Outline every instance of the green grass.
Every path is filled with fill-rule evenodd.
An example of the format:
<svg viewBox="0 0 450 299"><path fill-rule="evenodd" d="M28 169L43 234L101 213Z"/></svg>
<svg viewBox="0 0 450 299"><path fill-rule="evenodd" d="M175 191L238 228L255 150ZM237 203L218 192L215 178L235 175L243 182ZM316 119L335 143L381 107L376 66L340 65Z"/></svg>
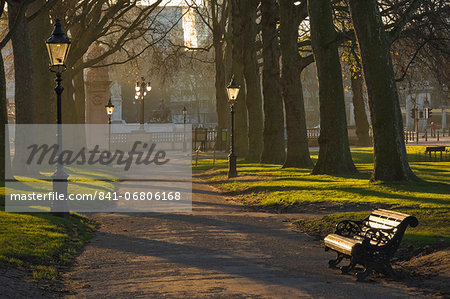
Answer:
<svg viewBox="0 0 450 299"><path fill-rule="evenodd" d="M47 213L23 214L0 212L0 265L6 263L32 269L34 278L52 278L56 276L58 266L65 265L71 262L72 258L83 245L91 236L94 226L87 218L74 214L68 219L53 216Z"/></svg>
<svg viewBox="0 0 450 299"><path fill-rule="evenodd" d="M114 191L114 181L116 181L113 170L101 171L97 168L93 167L92 168L86 167L80 168L66 167L65 169L69 176L68 193L79 194L92 194L96 191L103 192ZM50 179L53 172L41 172L41 175L45 175L46 179L38 179L26 177L14 177L17 181L8 183L8 189L0 188L0 208L5 207L4 194L16 193L27 194L34 192L46 193L52 191L52 182ZM49 209L44 207L36 207L36 211L45 211Z"/></svg>
<svg viewBox="0 0 450 299"><path fill-rule="evenodd" d="M450 245L450 227L447 216L450 211L450 162L425 162L424 147L407 147L411 167L422 181L416 182L369 183L370 174L373 167L373 157L371 148L360 148L352 149L352 157L360 173L353 175L332 176L328 175L310 175L311 169L290 168L282 169L280 165L263 165L255 163L247 163L241 159L238 163L239 178L230 180L226 178L227 168L227 160L216 160L215 167L211 169L211 160L201 160L195 170L212 184L230 195L235 196L248 204L269 207L283 208L295 206L301 211L302 207L314 205L321 206L328 205L329 214L338 213L342 207L346 210L365 211L358 214L339 214L308 220L303 227L315 227L320 231L321 226L326 226L327 231L331 231L338 219L362 219L363 214L367 216L371 209L382 207L410 213L417 214L420 222L419 227L407 230L406 240L417 243L442 243L441 238L446 246ZM317 160L317 153L311 153L313 160ZM440 240L435 242L435 237ZM335 217L330 219L325 217Z"/></svg>
<svg viewBox="0 0 450 299"><path fill-rule="evenodd" d="M0 264L10 264L31 269L35 279L51 279L58 275L58 266L66 265L70 263L75 255L91 236L94 226L88 218L72 213L70 219L66 219L53 216L49 213L10 213L4 212L4 204L5 188L0 188ZM86 168L81 169L71 168L66 168L66 172L70 175L68 193L88 194L97 191L114 191L113 183L115 179L112 172ZM16 177L17 181L10 183L15 188L9 188L8 192L25 193L48 191L52 191L52 181L34 179L26 177ZM52 172L42 172L45 176L50 177ZM41 207L37 210L47 210Z"/></svg>

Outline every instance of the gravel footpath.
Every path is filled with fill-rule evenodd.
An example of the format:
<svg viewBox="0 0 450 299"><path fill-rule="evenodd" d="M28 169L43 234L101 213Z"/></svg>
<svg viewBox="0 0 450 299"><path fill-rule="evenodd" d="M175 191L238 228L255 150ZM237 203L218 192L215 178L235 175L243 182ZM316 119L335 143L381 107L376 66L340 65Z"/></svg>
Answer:
<svg viewBox="0 0 450 299"><path fill-rule="evenodd" d="M267 298L388 298L424 297L423 293L394 282L375 282L357 283L354 277L341 275L338 271L328 269L327 262L335 253L324 251L321 244L308 236L295 233L289 228L289 219L305 217L301 214L275 214L253 211L231 201L215 192L205 183L193 182L193 213L95 214L91 216L101 223L97 233L76 260L72 269L63 276L63 282L69 291L66 297L81 298Z"/></svg>

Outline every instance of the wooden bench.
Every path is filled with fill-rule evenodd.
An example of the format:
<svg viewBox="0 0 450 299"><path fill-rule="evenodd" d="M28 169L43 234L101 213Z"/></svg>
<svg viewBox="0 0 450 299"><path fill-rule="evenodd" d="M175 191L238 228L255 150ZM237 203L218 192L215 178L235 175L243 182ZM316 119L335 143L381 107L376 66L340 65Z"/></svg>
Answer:
<svg viewBox="0 0 450 299"><path fill-rule="evenodd" d="M329 266L334 269L345 258L350 259L350 265L340 267L342 273L347 273L353 270L357 264L362 265L365 270L356 273L358 281L362 281L374 270L381 273L395 277L397 273L392 269L390 261L399 246L405 231L408 226L415 227L418 225L417 217L398 212L380 209L374 211L366 218L360 221L344 220L338 223L336 227L335 233L327 235L324 240L326 251L331 249L337 253L337 258L329 261Z"/></svg>
<svg viewBox="0 0 450 299"><path fill-rule="evenodd" d="M429 146L431 147L426 147L425 153L428 153L430 161L431 161L432 156L432 152L434 152L434 157L436 161L436 153L439 152L440 152L440 159L442 162L442 153L445 152L446 149L445 146Z"/></svg>

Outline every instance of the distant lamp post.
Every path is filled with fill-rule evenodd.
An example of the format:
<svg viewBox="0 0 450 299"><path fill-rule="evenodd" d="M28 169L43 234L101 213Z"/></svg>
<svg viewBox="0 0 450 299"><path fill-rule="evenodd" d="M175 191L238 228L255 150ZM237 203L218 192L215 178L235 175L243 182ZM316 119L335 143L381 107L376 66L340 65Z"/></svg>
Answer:
<svg viewBox="0 0 450 299"><path fill-rule="evenodd" d="M108 102L105 106L106 113L108 117L108 151L110 151L111 147L111 118L113 114L114 110L114 106L111 101L111 97Z"/></svg>
<svg viewBox="0 0 450 299"><path fill-rule="evenodd" d="M183 123L186 124L186 121L187 111L186 107L183 107L182 111L183 117Z"/></svg>
<svg viewBox="0 0 450 299"><path fill-rule="evenodd" d="M145 78L141 76L141 82L136 82L135 89L135 98L136 100L141 102L141 115L140 119L141 129L144 130L144 97L148 94L146 93L151 91L151 87L150 82L145 82Z"/></svg>
<svg viewBox="0 0 450 299"><path fill-rule="evenodd" d="M57 97L57 128L58 160L56 170L52 175L53 185L53 191L56 194L63 194L65 199L67 196L68 179L69 175L65 172L61 157L62 149L62 109L61 96L64 89L61 84L62 80L62 73L67 69L65 64L69 51L71 42L66 36L63 30L59 19L57 19L54 25L54 30L51 37L46 42L50 62L49 67L50 71L56 73L56 80L57 84L54 90L55 90ZM53 215L69 218L69 215L67 203L64 201L54 201L51 206L51 211Z"/></svg>
<svg viewBox="0 0 450 299"><path fill-rule="evenodd" d="M182 110L183 118L183 133L184 131L183 138L183 152L186 152L186 122L187 110L185 106L184 106Z"/></svg>
<svg viewBox="0 0 450 299"><path fill-rule="evenodd" d="M236 156L234 150L234 123L235 105L239 91L240 87L236 82L233 75L230 83L227 87L227 92L230 105L231 123L231 139L230 152L228 156L229 164L228 178L237 177L236 160Z"/></svg>

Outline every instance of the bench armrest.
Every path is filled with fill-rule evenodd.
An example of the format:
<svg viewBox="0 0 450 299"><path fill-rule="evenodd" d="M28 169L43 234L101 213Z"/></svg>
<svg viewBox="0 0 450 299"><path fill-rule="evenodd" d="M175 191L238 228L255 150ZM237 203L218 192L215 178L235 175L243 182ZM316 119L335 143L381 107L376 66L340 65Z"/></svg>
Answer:
<svg viewBox="0 0 450 299"><path fill-rule="evenodd" d="M350 237L360 234L362 231L362 221L343 220L339 222L336 226L335 233L336 234L343 236Z"/></svg>

